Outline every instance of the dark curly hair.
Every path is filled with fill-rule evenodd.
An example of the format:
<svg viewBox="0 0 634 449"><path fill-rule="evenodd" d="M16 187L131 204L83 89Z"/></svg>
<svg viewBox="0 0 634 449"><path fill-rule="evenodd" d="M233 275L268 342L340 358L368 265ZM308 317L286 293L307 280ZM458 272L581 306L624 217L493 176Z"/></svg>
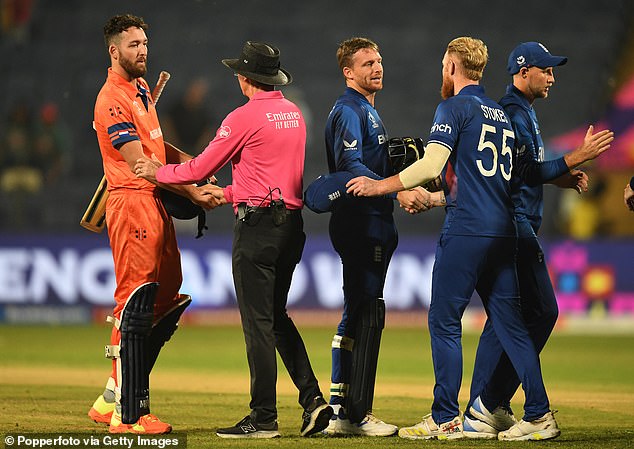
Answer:
<svg viewBox="0 0 634 449"><path fill-rule="evenodd" d="M139 28L143 30L147 30L148 26L142 17L138 17L130 14L125 14L123 15L118 15L110 18L104 27L104 39L106 47L109 47L117 38L124 31L131 27Z"/></svg>

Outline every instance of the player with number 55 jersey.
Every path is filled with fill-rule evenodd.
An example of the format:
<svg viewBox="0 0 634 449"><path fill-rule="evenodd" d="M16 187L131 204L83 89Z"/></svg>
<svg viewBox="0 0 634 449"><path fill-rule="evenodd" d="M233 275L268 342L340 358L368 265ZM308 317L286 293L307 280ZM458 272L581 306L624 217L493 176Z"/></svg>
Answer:
<svg viewBox="0 0 634 449"><path fill-rule="evenodd" d="M488 59L487 47L481 40L460 36L449 43L442 62L443 81L441 91L444 101L438 106L423 158L396 175L380 181L354 177L347 185L349 193L365 196L382 195L428 182L442 172L444 176L447 216L438 242L432 276L432 297L428 318L435 378L434 399L431 412L420 423L399 429L399 437L411 439L457 439L465 436L459 408L458 399L462 378L461 318L474 292L479 294L495 333L517 372L526 395L523 420L530 423L544 419L548 428L538 429L540 440L559 436L544 386L538 357L521 315L518 283L515 264L517 242L510 185L514 135L507 116L499 105L487 97L479 83Z"/></svg>
<svg viewBox="0 0 634 449"><path fill-rule="evenodd" d="M439 144L445 147L450 153L442 178L446 181L449 187L446 192L447 212L443 233L451 235L515 236L510 188L514 134L506 115L500 106L485 95L483 87L476 85L470 85L463 88L458 94L443 101L437 108L427 145Z"/></svg>

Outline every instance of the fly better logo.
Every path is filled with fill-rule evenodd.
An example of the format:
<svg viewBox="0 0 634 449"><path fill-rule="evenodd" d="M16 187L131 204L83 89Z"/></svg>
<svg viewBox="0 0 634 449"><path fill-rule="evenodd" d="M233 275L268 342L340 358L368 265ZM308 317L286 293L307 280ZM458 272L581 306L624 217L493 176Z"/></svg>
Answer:
<svg viewBox="0 0 634 449"><path fill-rule="evenodd" d="M452 134L452 130L449 124L441 124L434 122L434 123L431 129L431 133L438 132L443 132L448 134Z"/></svg>
<svg viewBox="0 0 634 449"><path fill-rule="evenodd" d="M351 142L347 142L344 138L343 142L344 146L344 151L352 151L357 149L357 141L356 139Z"/></svg>

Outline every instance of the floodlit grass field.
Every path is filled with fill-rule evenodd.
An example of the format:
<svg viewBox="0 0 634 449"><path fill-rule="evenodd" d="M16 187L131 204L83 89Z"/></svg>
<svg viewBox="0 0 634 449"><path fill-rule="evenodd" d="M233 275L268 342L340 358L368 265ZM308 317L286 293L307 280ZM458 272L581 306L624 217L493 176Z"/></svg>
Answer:
<svg viewBox="0 0 634 449"><path fill-rule="evenodd" d="M460 440L452 442L432 442L410 441L395 438L299 438L301 410L297 402L297 393L281 363L279 367L278 400L280 431L283 437L275 440L224 440L215 436L214 428L234 424L248 413L248 373L241 330L236 326L190 326L184 325L166 346L152 375L152 411L174 426L175 431L187 433L188 448L319 448L418 447L425 445L475 448L547 446L559 448L634 448L634 335L604 336L554 335L542 355L544 378L563 434L557 440L541 443L507 443L495 441ZM60 432L105 433L106 428L95 424L85 416L93 400L101 392L109 372L109 362L102 357L102 348L108 339L110 329L104 326L47 327L43 326L0 326L0 433ZM381 350L374 408L375 414L386 421L401 426L412 425L430 410L433 379L428 333L424 328L399 328L392 326L385 330ZM327 393L329 386L330 344L334 327L300 327L323 391ZM463 338L465 361L461 406L465 405L478 336L470 334ZM513 403L516 414L521 415L523 395L520 391Z"/></svg>

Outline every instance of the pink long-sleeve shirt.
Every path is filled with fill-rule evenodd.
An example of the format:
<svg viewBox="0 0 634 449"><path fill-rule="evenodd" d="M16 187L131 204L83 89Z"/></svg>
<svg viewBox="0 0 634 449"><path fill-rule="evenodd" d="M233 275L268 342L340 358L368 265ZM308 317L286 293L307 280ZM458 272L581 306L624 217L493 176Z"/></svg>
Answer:
<svg viewBox="0 0 634 449"><path fill-rule="evenodd" d="M225 197L236 209L239 203L256 206L267 206L270 199L269 190L279 188L288 209L301 209L303 205L303 174L305 158L306 129L303 115L297 106L285 98L280 91L259 91L246 104L236 109L225 118L213 139L201 154L187 162L180 164L169 164L157 169L156 178L161 183L183 184L193 183L212 176L230 160L232 164L232 184L224 188ZM279 191L274 190L273 199L279 199Z"/></svg>

